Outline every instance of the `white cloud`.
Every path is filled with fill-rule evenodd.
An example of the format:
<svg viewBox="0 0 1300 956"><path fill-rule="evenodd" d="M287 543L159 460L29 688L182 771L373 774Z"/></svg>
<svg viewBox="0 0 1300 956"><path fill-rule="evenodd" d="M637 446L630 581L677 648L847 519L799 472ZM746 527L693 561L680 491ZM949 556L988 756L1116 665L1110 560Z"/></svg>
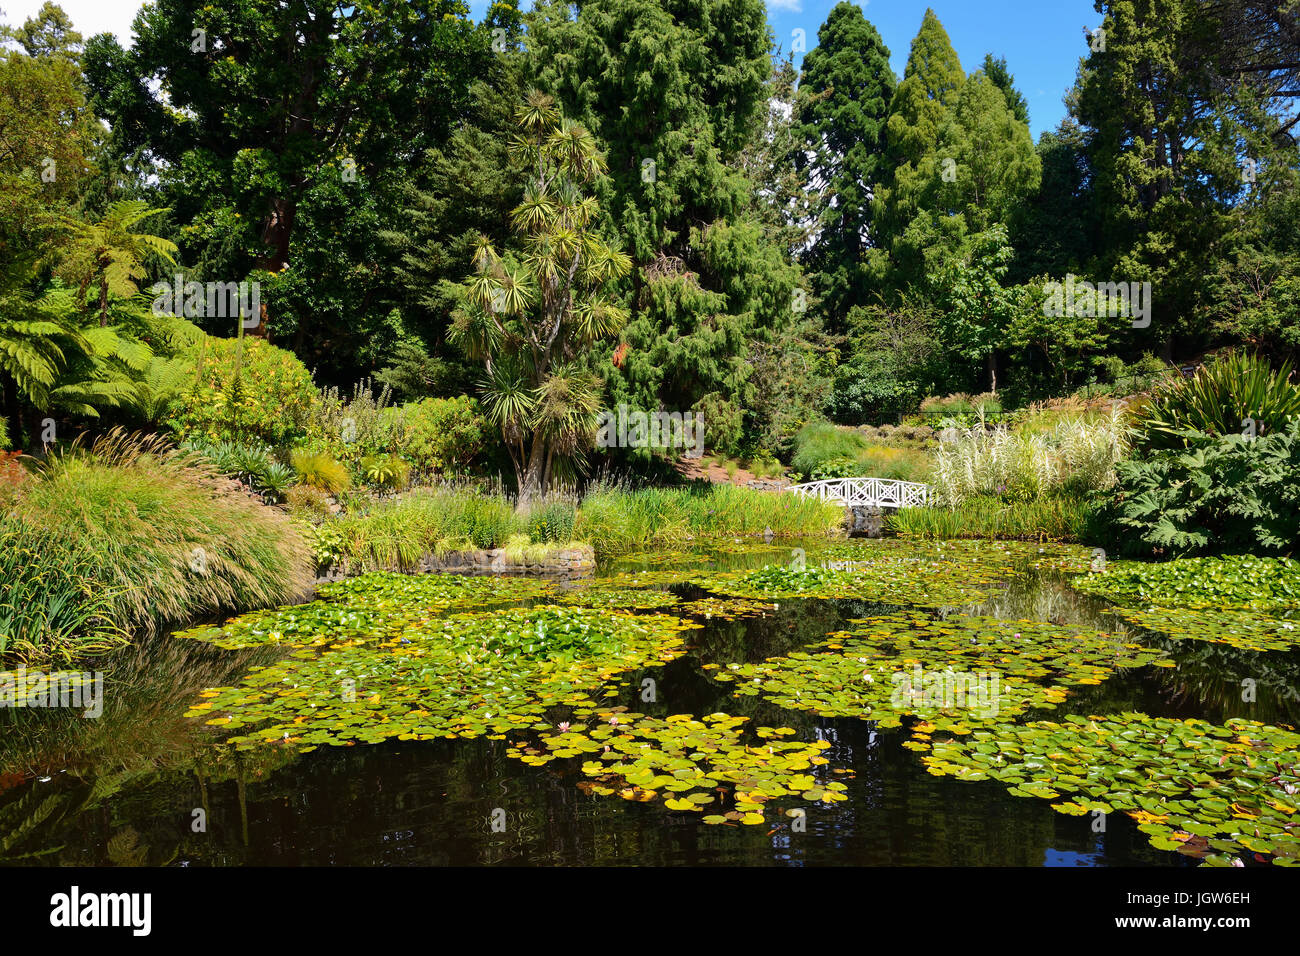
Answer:
<svg viewBox="0 0 1300 956"><path fill-rule="evenodd" d="M801 0L766 0L767 6L774 9L797 13L802 12L802 7Z"/></svg>

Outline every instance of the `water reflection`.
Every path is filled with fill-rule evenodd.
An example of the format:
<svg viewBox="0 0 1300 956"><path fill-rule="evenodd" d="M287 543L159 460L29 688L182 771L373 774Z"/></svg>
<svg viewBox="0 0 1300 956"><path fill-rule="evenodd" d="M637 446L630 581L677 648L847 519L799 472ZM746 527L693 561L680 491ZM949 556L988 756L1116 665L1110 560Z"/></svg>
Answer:
<svg viewBox="0 0 1300 956"><path fill-rule="evenodd" d="M786 654L860 618L892 613L897 607L857 600L791 600L764 614L733 621L715 617L690 635L692 652L668 664L624 675L611 701L653 716L723 712L750 717L751 726L790 726L799 740L826 740L831 767L852 768L843 804L807 804L803 833L785 815L763 827L703 826L695 815L668 812L659 802L641 804L586 794L575 785L583 777L571 760L532 768L506 756L509 740L399 742L318 750L305 755L277 745L243 755L216 744L203 724L180 716L203 687L234 684L251 667L267 664L284 651L226 652L200 642L159 639L123 650L100 662L108 681L104 716L94 722L58 711L0 712L0 860L7 864L156 865L913 865L1014 866L1191 865L1196 861L1154 849L1126 816L1113 814L1104 833L1094 832L1092 819L1057 815L1045 801L1012 797L997 782L965 783L927 773L915 754L901 747L907 731L779 708L761 697L737 697L703 665L752 662ZM942 616L967 613L1095 628L1162 647L1177 667L1122 671L1095 687L1074 687L1065 705L1035 717L1137 710L1156 715L1296 723L1300 660L1293 652L1252 653L1202 641L1172 641L1128 629L1094 599L1072 592L1059 572L1039 570L1009 578L984 604L935 611ZM792 547L690 558L703 568L742 569L790 559ZM664 562L632 561L601 570L663 569ZM655 680L655 701L639 699L646 677ZM1255 681L1255 700L1241 699L1246 679ZM703 596L698 589L676 588L685 600ZM808 562L818 559L815 543L808 543Z"/></svg>

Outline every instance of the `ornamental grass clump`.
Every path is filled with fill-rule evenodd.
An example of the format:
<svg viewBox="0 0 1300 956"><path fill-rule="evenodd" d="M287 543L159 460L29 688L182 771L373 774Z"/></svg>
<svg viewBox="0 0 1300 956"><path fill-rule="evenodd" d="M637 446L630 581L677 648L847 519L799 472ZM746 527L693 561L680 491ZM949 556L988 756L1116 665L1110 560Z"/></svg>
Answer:
<svg viewBox="0 0 1300 956"><path fill-rule="evenodd" d="M78 443L39 464L5 520L12 534L45 537L32 560L55 580L73 580L96 610L80 609L92 631L152 631L214 613L245 610L295 602L309 594L313 579L308 551L293 522L282 512L264 507L241 490L231 487L209 463L158 438L128 435L117 429L85 448ZM12 565L6 564L0 586L6 594L19 582ZM106 595L109 607L99 607Z"/></svg>
<svg viewBox="0 0 1300 956"><path fill-rule="evenodd" d="M955 441L942 442L937 450L933 480L937 503L952 508L977 495L1011 501L1027 502L1058 494L1079 495L1108 488L1114 483L1114 468L1127 452L1128 427L1118 407L1103 421L1075 418L1063 419L1045 434L1022 433L1005 428L987 429L982 424L959 435Z"/></svg>

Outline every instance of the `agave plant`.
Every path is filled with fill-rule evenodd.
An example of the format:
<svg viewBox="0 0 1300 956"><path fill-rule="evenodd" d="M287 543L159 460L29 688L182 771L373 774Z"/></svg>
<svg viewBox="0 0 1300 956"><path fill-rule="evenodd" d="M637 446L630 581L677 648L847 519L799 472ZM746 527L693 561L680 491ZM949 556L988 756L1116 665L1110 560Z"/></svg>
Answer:
<svg viewBox="0 0 1300 956"><path fill-rule="evenodd" d="M276 504L284 501L289 488L293 486L297 479L295 472L291 467L279 462L269 462L254 479L253 484L268 503Z"/></svg>
<svg viewBox="0 0 1300 956"><path fill-rule="evenodd" d="M1219 436L1242 434L1252 437L1283 429L1288 421L1300 415L1300 386L1292 381L1292 367L1288 361L1275 370L1262 357L1242 352L1230 352L1198 370L1190 379L1179 378L1162 381L1154 390L1149 400L1135 411L1136 445L1143 450L1186 447L1192 432Z"/></svg>

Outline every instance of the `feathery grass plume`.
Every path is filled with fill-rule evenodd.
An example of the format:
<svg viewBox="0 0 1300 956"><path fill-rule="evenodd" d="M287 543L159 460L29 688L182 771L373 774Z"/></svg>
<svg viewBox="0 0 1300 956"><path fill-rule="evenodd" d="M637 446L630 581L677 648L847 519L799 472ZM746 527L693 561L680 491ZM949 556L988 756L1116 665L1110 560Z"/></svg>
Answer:
<svg viewBox="0 0 1300 956"><path fill-rule="evenodd" d="M1061 420L1047 433L1020 432L1001 427L989 431L982 423L960 434L955 441L941 443L936 454L933 482L937 503L953 508L971 497L980 495L1013 501L1032 501L1052 494L1081 494L1110 487L1114 482L1114 465L1125 456L1128 445L1128 429L1122 408L1114 408L1108 418L1101 420L1073 417Z"/></svg>

